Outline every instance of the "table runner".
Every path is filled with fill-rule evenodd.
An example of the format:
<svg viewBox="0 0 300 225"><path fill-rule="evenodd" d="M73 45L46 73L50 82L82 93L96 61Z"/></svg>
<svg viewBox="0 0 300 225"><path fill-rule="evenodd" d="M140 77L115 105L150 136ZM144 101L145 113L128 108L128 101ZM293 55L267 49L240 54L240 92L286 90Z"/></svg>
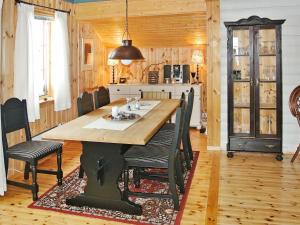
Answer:
<svg viewBox="0 0 300 225"><path fill-rule="evenodd" d="M99 129L114 130L121 131L125 130L131 126L140 119L121 121L112 121L104 119L102 117L97 120L83 127L83 128L92 129ZM129 111L126 109L126 105L121 106L120 109L121 112L132 113L133 113L137 114L141 116L141 119L144 116L160 103L160 101L140 101L141 105L140 110L133 110ZM133 102L130 107L133 108Z"/></svg>

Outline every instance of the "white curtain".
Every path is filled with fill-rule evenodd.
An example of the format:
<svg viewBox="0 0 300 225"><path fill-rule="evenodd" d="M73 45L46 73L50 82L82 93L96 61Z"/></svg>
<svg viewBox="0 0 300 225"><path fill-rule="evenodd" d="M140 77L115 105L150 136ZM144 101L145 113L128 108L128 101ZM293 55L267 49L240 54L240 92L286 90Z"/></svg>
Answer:
<svg viewBox="0 0 300 225"><path fill-rule="evenodd" d="M29 122L33 122L40 118L39 105L39 96L38 89L36 86L35 77L39 75L34 69L34 65L35 61L34 56L34 44L33 33L34 7L30 5L18 4L18 15L16 33L15 43L14 62L14 96L20 99L27 99L27 104L28 116Z"/></svg>
<svg viewBox="0 0 300 225"><path fill-rule="evenodd" d="M0 111L0 196L3 196L5 191L7 190L6 178L6 174L4 160L3 150L2 139L1 122L1 109ZM3 0L0 0L0 54L2 54L2 17L2 8ZM0 66L0 70L1 72L1 68ZM1 66L1 61L0 64ZM1 56L0 58L1 60Z"/></svg>
<svg viewBox="0 0 300 225"><path fill-rule="evenodd" d="M59 111L71 108L70 80L69 55L69 48L68 25L68 14L60 12L55 12L55 20L53 26L52 33L51 31L52 37L51 41L52 45L51 54L51 83L53 92L54 102L54 110Z"/></svg>

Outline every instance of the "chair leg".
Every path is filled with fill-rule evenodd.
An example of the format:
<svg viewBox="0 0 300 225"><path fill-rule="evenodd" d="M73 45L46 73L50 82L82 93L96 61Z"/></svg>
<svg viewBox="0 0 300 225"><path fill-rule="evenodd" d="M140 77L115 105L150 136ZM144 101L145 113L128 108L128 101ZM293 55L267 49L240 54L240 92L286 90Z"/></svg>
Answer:
<svg viewBox="0 0 300 225"><path fill-rule="evenodd" d="M188 144L188 149L190 157L190 160L193 160L193 154L191 142L190 135L188 132L188 140L187 138Z"/></svg>
<svg viewBox="0 0 300 225"><path fill-rule="evenodd" d="M190 170L191 168L191 159L190 155L189 146L188 137L184 137L182 141L183 145L184 159L185 157L186 166L187 170Z"/></svg>
<svg viewBox="0 0 300 225"><path fill-rule="evenodd" d="M123 196L123 200L129 199L128 198L128 193L129 189L128 187L129 175L128 168L126 168L123 173L124 175L124 187Z"/></svg>
<svg viewBox="0 0 300 225"><path fill-rule="evenodd" d="M59 186L62 185L63 172L61 167L62 163L62 156L61 158L62 153L62 149L61 149L57 151L57 182Z"/></svg>
<svg viewBox="0 0 300 225"><path fill-rule="evenodd" d="M179 210L179 198L177 192L176 184L175 173L175 163L173 160L173 162L170 166L168 170L169 185L170 191L171 192L173 201L174 207L175 210Z"/></svg>
<svg viewBox="0 0 300 225"><path fill-rule="evenodd" d="M176 180L180 190L180 193L184 194L185 190L184 185L183 173L182 172L181 165L182 165L180 161L180 155L176 161L176 168L175 166L176 172Z"/></svg>
<svg viewBox="0 0 300 225"><path fill-rule="evenodd" d="M140 172L140 168L134 168L133 171L133 180L135 187L136 188L140 188L140 178L141 180Z"/></svg>
<svg viewBox="0 0 300 225"><path fill-rule="evenodd" d="M296 151L293 156L291 160L291 162L292 164L297 157L300 151L300 144L299 144Z"/></svg>
<svg viewBox="0 0 300 225"><path fill-rule="evenodd" d="M29 178L30 164L29 162L25 162L24 177L25 180L28 180Z"/></svg>
<svg viewBox="0 0 300 225"><path fill-rule="evenodd" d="M83 178L84 174L84 170L82 166L83 165L80 165L79 174L79 178Z"/></svg>
<svg viewBox="0 0 300 225"><path fill-rule="evenodd" d="M36 201L38 198L38 194L39 188L37 182L37 171L36 164L32 164L34 165L31 165L32 177L32 189L33 201Z"/></svg>

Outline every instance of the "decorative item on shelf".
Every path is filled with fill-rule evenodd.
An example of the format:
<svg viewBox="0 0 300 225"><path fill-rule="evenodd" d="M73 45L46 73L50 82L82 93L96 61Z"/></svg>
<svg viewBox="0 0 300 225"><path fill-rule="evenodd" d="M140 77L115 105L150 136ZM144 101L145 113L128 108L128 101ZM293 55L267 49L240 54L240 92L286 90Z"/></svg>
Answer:
<svg viewBox="0 0 300 225"><path fill-rule="evenodd" d="M143 82L145 77L148 71L148 76L149 74L150 68L154 66L153 72L154 71L158 71L159 74L160 66L161 65L168 63L168 61L166 60L158 63L152 64L151 64L145 67L142 72L142 77L141 75L140 81Z"/></svg>
<svg viewBox="0 0 300 225"><path fill-rule="evenodd" d="M148 83L151 84L158 84L159 72L157 71L149 71L148 74Z"/></svg>
<svg viewBox="0 0 300 225"><path fill-rule="evenodd" d="M127 79L125 78L119 78L119 83L122 84L126 83L127 81Z"/></svg>
<svg viewBox="0 0 300 225"><path fill-rule="evenodd" d="M114 50L113 51L110 55L109 59L128 60L144 60L144 58L140 50L134 46L132 45L132 41L130 38L130 36L128 28L128 0L126 0L126 15L125 26L125 30L122 37L122 46L119 47ZM125 37L126 39L123 38Z"/></svg>
<svg viewBox="0 0 300 225"><path fill-rule="evenodd" d="M191 84L195 84L197 82L195 81L196 73L195 72L191 72L191 75L192 79Z"/></svg>
<svg viewBox="0 0 300 225"><path fill-rule="evenodd" d="M118 63L118 60L116 60L108 59L107 65L108 64L110 66L112 66L112 80L111 84L115 84L115 67Z"/></svg>
<svg viewBox="0 0 300 225"><path fill-rule="evenodd" d="M267 119L268 125L268 134L273 134L272 131L272 116L270 115L268 115L268 121Z"/></svg>
<svg viewBox="0 0 300 225"><path fill-rule="evenodd" d="M192 62L197 65L196 78L198 84L199 82L199 64L201 65L203 62L203 55L202 51L198 50L194 50L193 53L192 58Z"/></svg>

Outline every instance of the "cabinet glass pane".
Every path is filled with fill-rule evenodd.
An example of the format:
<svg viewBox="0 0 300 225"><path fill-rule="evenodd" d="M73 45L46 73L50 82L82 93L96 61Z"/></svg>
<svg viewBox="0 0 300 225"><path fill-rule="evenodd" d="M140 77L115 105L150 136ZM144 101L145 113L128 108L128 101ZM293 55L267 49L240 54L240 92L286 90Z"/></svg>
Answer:
<svg viewBox="0 0 300 225"><path fill-rule="evenodd" d="M276 34L275 29L260 29L259 32L258 40L259 48L259 53L261 56L268 55L275 55L276 53Z"/></svg>
<svg viewBox="0 0 300 225"><path fill-rule="evenodd" d="M260 112L260 134L275 135L277 134L276 117L276 110L267 110L261 109Z"/></svg>
<svg viewBox="0 0 300 225"><path fill-rule="evenodd" d="M260 83L259 88L259 97L260 108L272 109L276 109L276 100L277 102L276 93L276 83L270 82L272 83Z"/></svg>
<svg viewBox="0 0 300 225"><path fill-rule="evenodd" d="M233 94L234 100L233 104L235 108L249 108L250 106L250 83L248 82L234 82L233 87Z"/></svg>
<svg viewBox="0 0 300 225"><path fill-rule="evenodd" d="M261 82L265 82L276 81L276 33L274 29L260 29L259 32L258 42L259 50L259 79Z"/></svg>
<svg viewBox="0 0 300 225"><path fill-rule="evenodd" d="M249 134L250 132L250 109L244 108L235 108L234 111L234 119L233 128L233 132L237 134L238 133L244 133Z"/></svg>
<svg viewBox="0 0 300 225"><path fill-rule="evenodd" d="M249 30L234 30L233 33L233 63L232 68L233 66L232 73L232 78L235 82L236 79L238 81L249 80L250 68L249 46Z"/></svg>
<svg viewBox="0 0 300 225"><path fill-rule="evenodd" d="M249 55L249 30L234 30L233 33L233 54L236 55Z"/></svg>

